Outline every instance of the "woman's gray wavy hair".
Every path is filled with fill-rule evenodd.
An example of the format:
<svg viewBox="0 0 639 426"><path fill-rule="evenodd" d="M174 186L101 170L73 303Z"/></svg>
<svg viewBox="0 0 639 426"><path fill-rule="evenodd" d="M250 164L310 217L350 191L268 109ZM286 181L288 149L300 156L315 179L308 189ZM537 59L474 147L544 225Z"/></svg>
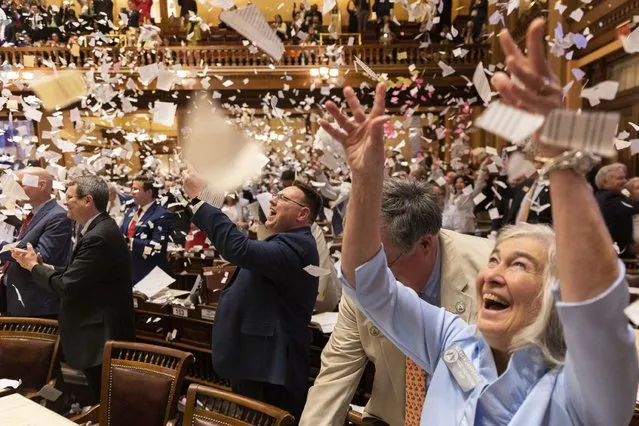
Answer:
<svg viewBox="0 0 639 426"><path fill-rule="evenodd" d="M550 368L563 364L565 359L566 349L562 327L555 304L552 288L556 280L556 248L554 231L548 225L521 223L516 225L503 228L498 235L495 247L497 247L503 242L510 239L523 237L534 238L546 245L546 262L543 274L543 281L542 288L538 296L540 304L540 310L534 321L519 331L512 340L510 350L513 351L532 344L540 348L546 362Z"/></svg>

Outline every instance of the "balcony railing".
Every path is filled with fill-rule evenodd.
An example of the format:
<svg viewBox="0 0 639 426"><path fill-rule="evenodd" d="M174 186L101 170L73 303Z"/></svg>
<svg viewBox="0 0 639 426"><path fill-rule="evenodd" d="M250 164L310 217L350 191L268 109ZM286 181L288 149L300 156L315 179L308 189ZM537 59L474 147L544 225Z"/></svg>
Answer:
<svg viewBox="0 0 639 426"><path fill-rule="evenodd" d="M78 68L86 68L103 62L105 56L111 57L108 62L121 62L121 70L132 71L137 67L160 62L168 66L180 64L183 68L198 67L209 67L212 72L245 68L254 69L258 68L267 69L273 65L278 69L326 65L329 61L327 55L329 46L288 46L280 62L275 63L266 55L261 52L251 53L245 46L213 46L172 46L146 50L116 46L99 48L85 47L79 48L79 56L74 56L71 49L64 47L34 47L0 48L0 62L15 66L24 66L25 68L54 66L58 68L73 65ZM453 67L474 67L477 62L489 60L489 45L485 44L463 45L451 44L442 45L434 44L422 48L417 44L403 44L383 46L378 44L365 45L344 46L342 52L342 64L349 67L354 65L356 57L371 67L404 69L413 63L419 69L426 67L435 67L440 60Z"/></svg>

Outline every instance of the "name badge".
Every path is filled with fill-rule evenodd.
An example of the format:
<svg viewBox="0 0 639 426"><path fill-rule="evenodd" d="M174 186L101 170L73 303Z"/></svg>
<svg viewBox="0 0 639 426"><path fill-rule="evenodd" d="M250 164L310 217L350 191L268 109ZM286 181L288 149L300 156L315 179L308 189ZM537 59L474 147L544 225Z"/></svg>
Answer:
<svg viewBox="0 0 639 426"><path fill-rule="evenodd" d="M444 362L455 379L464 392L467 392L475 388L478 384L482 382L482 379L475 367L470 361L459 345L455 344L450 348L446 350L443 356Z"/></svg>

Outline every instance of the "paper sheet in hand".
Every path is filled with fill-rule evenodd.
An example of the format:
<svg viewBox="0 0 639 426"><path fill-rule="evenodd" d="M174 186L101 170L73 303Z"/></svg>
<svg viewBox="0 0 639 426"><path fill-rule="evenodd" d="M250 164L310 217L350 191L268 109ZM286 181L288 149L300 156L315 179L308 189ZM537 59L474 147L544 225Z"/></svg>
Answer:
<svg viewBox="0 0 639 426"><path fill-rule="evenodd" d="M66 70L60 72L56 75L49 78L45 78L35 81L31 86L37 96L42 100L43 106L46 110L52 110L58 108L62 108L75 102L80 98L88 94L88 90L81 71L75 70Z"/></svg>
<svg viewBox="0 0 639 426"><path fill-rule="evenodd" d="M490 104L479 118L475 122L476 126L502 137L513 142L521 141L532 135L535 131L541 127L544 122L544 116L530 113L511 107L498 101Z"/></svg>
<svg viewBox="0 0 639 426"><path fill-rule="evenodd" d="M619 113L593 112L579 112L557 109L550 113L542 129L540 138L542 142L552 145L575 149L580 149L606 156L613 156L616 152L614 144L617 126L620 117Z"/></svg>
<svg viewBox="0 0 639 426"><path fill-rule="evenodd" d="M186 127L191 129L190 135L184 140L183 158L188 163L203 177L213 191L221 192L234 190L250 179L260 174L262 169L269 161L256 142L247 138L244 133L228 122L220 107L213 109L208 102L202 101L197 109L193 109L187 121ZM215 129L215 138L211 138L211 129Z"/></svg>
<svg viewBox="0 0 639 426"><path fill-rule="evenodd" d="M267 22L262 14L253 3L249 6L235 10L227 10L220 13L220 20L224 22L239 33L248 39L277 61L281 60L284 50L284 46L281 40L273 29Z"/></svg>
<svg viewBox="0 0 639 426"><path fill-rule="evenodd" d="M9 251L14 248L21 242L19 241L16 242L8 244L5 244L0 251L0 254L5 252Z"/></svg>
<svg viewBox="0 0 639 426"><path fill-rule="evenodd" d="M219 209L223 206L224 200L225 199L224 192L217 192L212 189L207 187L199 194L198 198Z"/></svg>
<svg viewBox="0 0 639 426"><path fill-rule="evenodd" d="M174 282L176 280L164 272L160 267L156 266L151 272L136 284L133 288L134 291L137 291L145 295L150 298Z"/></svg>
<svg viewBox="0 0 639 426"><path fill-rule="evenodd" d="M72 426L77 424L67 419L29 399L19 394L12 394L0 399L0 425L23 426L33 426L37 425L58 426Z"/></svg>

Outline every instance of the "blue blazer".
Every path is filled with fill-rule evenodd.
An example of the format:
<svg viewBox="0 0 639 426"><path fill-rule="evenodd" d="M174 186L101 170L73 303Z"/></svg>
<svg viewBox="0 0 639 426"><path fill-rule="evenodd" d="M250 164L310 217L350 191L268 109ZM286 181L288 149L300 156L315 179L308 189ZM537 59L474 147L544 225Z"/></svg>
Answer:
<svg viewBox="0 0 639 426"><path fill-rule="evenodd" d="M173 229L175 220L175 215L161 205L154 203L149 208L142 216L135 226L131 251L132 271L132 277L134 285L148 274L157 265L169 275L171 271L167 256L167 246L169 241L169 237ZM130 222L138 208L136 204L125 211L124 219L120 229L122 233L126 236ZM146 254L143 253L148 246L151 251Z"/></svg>
<svg viewBox="0 0 639 426"><path fill-rule="evenodd" d="M308 328L318 290L318 278L308 274L303 268L309 265L319 265L319 258L315 242L309 226L274 235L263 241L250 240L219 209L203 203L194 215L193 223L206 232L215 247L226 260L238 266L234 280L230 278L229 283L222 293L218 305L212 335L212 354L214 370L222 377L233 380L250 380L282 385L294 392L306 393L309 372L308 357L311 336Z"/></svg>
<svg viewBox="0 0 639 426"><path fill-rule="evenodd" d="M73 227L73 222L67 218L67 212L54 200L46 202L33 218L27 227L25 233L17 247L26 249L27 243L31 243L35 251L41 253L45 263L57 266L65 266L71 251L71 239ZM6 272L7 302L7 312L13 316L36 316L58 314L59 304L57 295L36 285L30 272L24 269L11 258L11 252L2 253L2 260L10 260L10 264Z"/></svg>

